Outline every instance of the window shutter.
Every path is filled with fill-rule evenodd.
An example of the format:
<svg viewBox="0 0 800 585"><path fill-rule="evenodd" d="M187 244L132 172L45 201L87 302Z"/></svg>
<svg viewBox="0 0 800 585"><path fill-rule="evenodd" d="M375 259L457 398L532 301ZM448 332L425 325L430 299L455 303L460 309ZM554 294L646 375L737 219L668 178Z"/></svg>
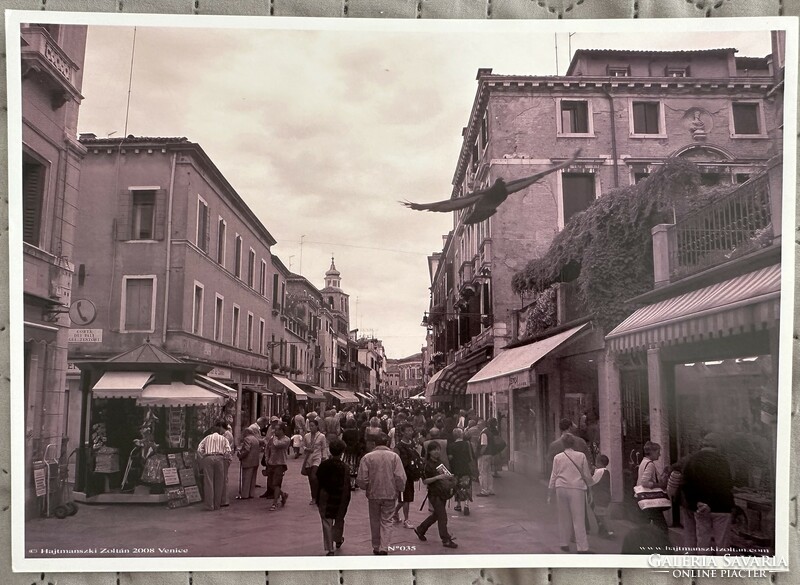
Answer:
<svg viewBox="0 0 800 585"><path fill-rule="evenodd" d="M43 178L43 169L40 165L23 163L23 240L27 243L37 246L40 244L40 229L42 208Z"/></svg>
<svg viewBox="0 0 800 585"><path fill-rule="evenodd" d="M210 235L210 215L209 208L207 205L204 207L205 219L205 225L204 244L203 248L206 253L210 252L209 251Z"/></svg>
<svg viewBox="0 0 800 585"><path fill-rule="evenodd" d="M575 132L582 133L588 133L589 129L588 120L588 103L584 102L578 102L575 107Z"/></svg>
<svg viewBox="0 0 800 585"><path fill-rule="evenodd" d="M117 240L126 241L131 239L131 222L132 194L129 190L125 189L120 191L118 195L118 208L116 232Z"/></svg>
<svg viewBox="0 0 800 585"><path fill-rule="evenodd" d="M645 108L644 104L639 103L635 103L633 106L633 118L634 128L633 132L636 134L642 134L646 133Z"/></svg>
<svg viewBox="0 0 800 585"><path fill-rule="evenodd" d="M660 105L657 103L647 104L646 111L646 131L650 134L659 134L659 111Z"/></svg>
<svg viewBox="0 0 800 585"><path fill-rule="evenodd" d="M155 224L154 239L159 240L165 239L166 235L167 197L167 193L165 189L158 189L155 193Z"/></svg>

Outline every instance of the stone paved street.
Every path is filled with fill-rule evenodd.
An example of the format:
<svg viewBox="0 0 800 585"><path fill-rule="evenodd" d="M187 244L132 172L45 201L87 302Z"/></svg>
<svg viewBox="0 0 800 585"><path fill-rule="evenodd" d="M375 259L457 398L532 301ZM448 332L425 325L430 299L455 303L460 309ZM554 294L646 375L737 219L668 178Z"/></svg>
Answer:
<svg viewBox="0 0 800 585"><path fill-rule="evenodd" d="M39 553L44 548L98 548L135 549L156 549L142 554L118 552L111 556L189 556L194 557L307 556L324 554L319 517L316 506L309 506L309 490L306 478L299 474L299 461L291 459L283 487L290 495L285 508L270 512L266 498L240 501L231 498L231 505L216 512L205 511L201 504L170 510L165 505L80 505L78 514L63 520L39 519L29 521L26 527L26 545L31 557L49 558L54 555ZM394 554L455 554L558 553L556 507L546 505L546 490L541 482L506 471L495 482L496 497L475 498L468 518L449 508L449 528L460 548L453 550L441 547L435 525L428 533L428 542L419 542L413 531L396 525L393 535ZM363 490L354 492L346 520L344 545L336 555L371 555L367 502ZM590 548L597 553L614 554L619 552L624 531L631 525L618 521L611 524L617 538L609 540L590 535ZM418 489L410 520L415 526L425 518L427 510L419 511L425 491ZM238 483L238 465L234 462L229 479L232 496L236 494ZM158 549L187 549L185 553L159 553ZM261 486L265 485L265 478L259 476Z"/></svg>

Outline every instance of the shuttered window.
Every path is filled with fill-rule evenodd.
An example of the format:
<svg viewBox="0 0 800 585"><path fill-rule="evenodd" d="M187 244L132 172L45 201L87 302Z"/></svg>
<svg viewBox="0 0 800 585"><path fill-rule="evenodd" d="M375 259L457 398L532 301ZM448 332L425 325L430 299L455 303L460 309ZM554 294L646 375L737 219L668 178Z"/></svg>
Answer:
<svg viewBox="0 0 800 585"><path fill-rule="evenodd" d="M732 106L734 125L734 133L738 135L760 135L760 123L759 107L757 103L734 103Z"/></svg>
<svg viewBox="0 0 800 585"><path fill-rule="evenodd" d="M116 224L116 239L120 241L143 240L164 240L166 232L166 190L157 188L137 187L132 186L119 191Z"/></svg>
<svg viewBox="0 0 800 585"><path fill-rule="evenodd" d="M207 203L202 198L198 198L197 217L197 222L196 245L202 250L207 253L209 248L209 211Z"/></svg>
<svg viewBox="0 0 800 585"><path fill-rule="evenodd" d="M632 106L633 114L633 134L660 134L659 126L660 118L660 106L659 102L633 102Z"/></svg>
<svg viewBox="0 0 800 585"><path fill-rule="evenodd" d="M595 199L595 178L594 174L588 173L563 173L562 178L563 214L564 224L566 224L572 216L590 206Z"/></svg>
<svg viewBox="0 0 800 585"><path fill-rule="evenodd" d="M242 238L237 234L235 238L235 247L234 270L234 274L237 278L241 278L242 260Z"/></svg>
<svg viewBox="0 0 800 585"><path fill-rule="evenodd" d="M218 234L217 257L217 263L224 267L225 265L226 239L226 222L221 218L219 218L218 227Z"/></svg>
<svg viewBox="0 0 800 585"><path fill-rule="evenodd" d="M255 251L251 248L249 251L248 259L247 276L247 283L249 287L254 288L255 270Z"/></svg>
<svg viewBox="0 0 800 585"><path fill-rule="evenodd" d="M562 123L561 132L565 133L584 134L589 133L588 114L588 103L585 101L573 101L563 100L561 103L561 121Z"/></svg>
<svg viewBox="0 0 800 585"><path fill-rule="evenodd" d="M156 195L155 191L132 191L131 228L131 239L138 240L149 240L154 239L155 233L155 225Z"/></svg>
<svg viewBox="0 0 800 585"><path fill-rule="evenodd" d="M34 246L40 246L43 204L44 198L45 166L30 160L24 160L23 165L22 185L23 197L23 241Z"/></svg>
<svg viewBox="0 0 800 585"><path fill-rule="evenodd" d="M125 285L123 302L124 326L124 331L153 331L153 315L154 277L125 277Z"/></svg>

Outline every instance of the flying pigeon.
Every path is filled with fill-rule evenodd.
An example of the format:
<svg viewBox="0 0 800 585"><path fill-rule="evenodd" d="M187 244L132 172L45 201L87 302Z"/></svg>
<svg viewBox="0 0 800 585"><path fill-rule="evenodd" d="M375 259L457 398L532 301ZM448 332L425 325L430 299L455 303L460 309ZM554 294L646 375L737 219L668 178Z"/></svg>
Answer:
<svg viewBox="0 0 800 585"><path fill-rule="evenodd" d="M457 198L425 204L409 202L400 202L404 205L414 210L420 210L438 212L449 212L472 207L464 219L464 224L469 225L478 223L494 215L499 205L503 203L510 194L521 190L531 185L547 175L569 166L575 162L582 150L578 149L570 159L531 176L506 182L501 178L496 179L491 187L473 192Z"/></svg>

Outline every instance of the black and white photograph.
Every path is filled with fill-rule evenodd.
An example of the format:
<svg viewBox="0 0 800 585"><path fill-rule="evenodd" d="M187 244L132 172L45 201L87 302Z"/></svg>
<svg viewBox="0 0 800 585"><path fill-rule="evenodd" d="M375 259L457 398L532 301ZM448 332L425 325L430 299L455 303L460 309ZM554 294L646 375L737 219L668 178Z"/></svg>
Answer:
<svg viewBox="0 0 800 585"><path fill-rule="evenodd" d="M645 567L666 571L703 567L762 575L788 568L788 473L795 223L797 22L785 18L639 21L412 21L11 12L6 17L9 114L13 556L16 571L281 570L474 567Z"/></svg>

